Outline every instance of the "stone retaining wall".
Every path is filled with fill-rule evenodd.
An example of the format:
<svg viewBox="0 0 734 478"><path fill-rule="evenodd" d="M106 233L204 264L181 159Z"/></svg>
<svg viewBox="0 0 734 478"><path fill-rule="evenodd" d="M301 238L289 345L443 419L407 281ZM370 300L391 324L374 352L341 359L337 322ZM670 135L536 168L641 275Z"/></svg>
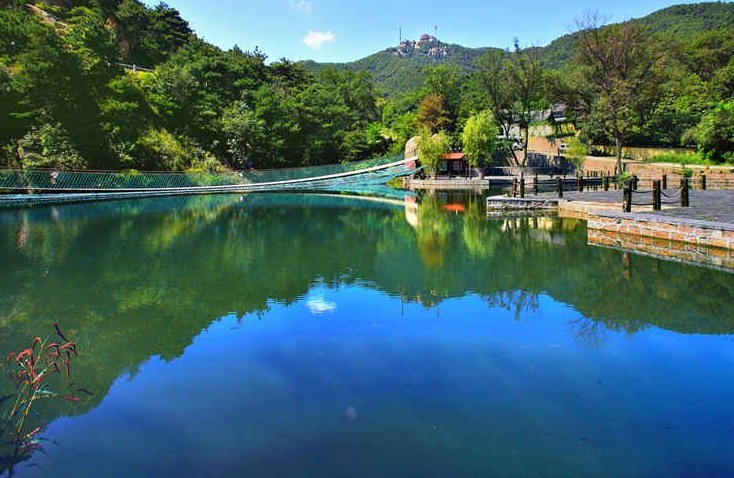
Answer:
<svg viewBox="0 0 734 478"><path fill-rule="evenodd" d="M730 272L734 272L734 250L714 247L708 245L687 243L666 239L632 235L604 230L588 230L588 243L592 245L612 248L672 261L687 263L699 266L703 265Z"/></svg>
<svg viewBox="0 0 734 478"><path fill-rule="evenodd" d="M424 180L408 179L404 181L405 186L412 189L439 189L443 190L458 189L475 189L479 190L488 189L490 186L490 182L487 178L481 180L477 178L469 179L437 179L433 180L429 179Z"/></svg>
<svg viewBox="0 0 734 478"><path fill-rule="evenodd" d="M589 232L596 231L602 231L690 244L709 246L723 249L734 250L734 226L729 224L712 222L681 218L673 218L669 220L661 216L634 214L602 213L589 214L587 219Z"/></svg>

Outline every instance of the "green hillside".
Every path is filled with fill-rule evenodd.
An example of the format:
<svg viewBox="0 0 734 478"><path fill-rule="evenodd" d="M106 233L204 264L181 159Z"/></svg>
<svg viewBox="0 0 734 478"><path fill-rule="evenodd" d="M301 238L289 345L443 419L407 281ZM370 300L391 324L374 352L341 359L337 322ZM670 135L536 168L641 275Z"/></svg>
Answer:
<svg viewBox="0 0 734 478"><path fill-rule="evenodd" d="M386 145L374 123L380 118L370 77L363 74L326 72L316 77L288 61L266 63L266 55L257 49L247 52L236 47L225 51L198 37L177 10L162 3L152 8L139 0L49 0L28 5L24 0L0 2L0 167L67 169L71 168L214 171L251 166L259 168L327 164L385 154Z"/></svg>
<svg viewBox="0 0 734 478"><path fill-rule="evenodd" d="M409 55L401 56L396 53L397 47L390 48L353 62L345 63L318 63L311 61L301 62L309 71L317 72L330 67L342 70L358 71L363 70L369 71L373 76L376 88L390 97L399 96L419 87L423 84L425 66L437 64L457 65L464 72L473 71L476 59L486 52L487 48L468 48L436 41L423 44L421 49ZM642 22L649 27L650 31L663 37L670 36L679 39L691 39L702 32L734 26L734 2L709 2L694 4L678 5L660 10L640 19L632 20ZM572 33L556 39L548 45L540 48L540 57L542 65L547 68L560 69L573 58L577 36ZM441 47L447 49L447 55L436 57L426 53L433 47Z"/></svg>
<svg viewBox="0 0 734 478"><path fill-rule="evenodd" d="M700 33L707 31L731 27L734 23L734 3L724 2L707 2L694 4L676 5L660 10L640 19L632 20L641 22L647 26L651 32L657 34L663 38L668 37L680 40L691 40ZM577 38L577 34L568 34L555 40L547 46L541 49L541 62L546 68L560 69L573 58Z"/></svg>
<svg viewBox="0 0 734 478"><path fill-rule="evenodd" d="M317 73L328 68L335 68L339 70L360 71L367 71L372 74L376 89L390 96L403 94L418 88L423 85L424 75L424 69L429 66L441 64L453 65L465 72L470 72L474 70L475 61L486 52L487 48L469 48L453 44L448 44L438 41L422 42L419 47L403 53L396 47L390 48L353 62L345 63L317 63L313 61L306 61L301 63L305 68L313 73Z"/></svg>

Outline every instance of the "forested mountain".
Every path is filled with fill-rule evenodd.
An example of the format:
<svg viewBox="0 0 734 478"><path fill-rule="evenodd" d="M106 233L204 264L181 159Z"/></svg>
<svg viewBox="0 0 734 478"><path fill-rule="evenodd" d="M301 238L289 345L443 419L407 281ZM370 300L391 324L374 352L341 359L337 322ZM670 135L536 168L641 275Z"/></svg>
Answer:
<svg viewBox="0 0 734 478"><path fill-rule="evenodd" d="M691 41L697 36L704 32L731 27L734 23L734 3L716 2L676 5L660 10L640 19L630 20L643 24L653 33L658 34L662 42L668 39L676 41ZM540 50L541 62L545 67L555 69L563 68L573 59L578 35L574 33L566 35L555 40Z"/></svg>
<svg viewBox="0 0 734 478"><path fill-rule="evenodd" d="M302 62L309 71L317 72L328 67L352 71L368 71L373 75L376 88L388 97L398 97L407 93L422 85L425 75L424 70L425 66L444 64L456 66L463 71L474 71L476 60L486 52L489 48L468 48L436 41L422 44L417 55L402 56L397 54L398 48L389 48L354 62L325 64L311 61ZM720 2L708 2L695 4L677 5L660 10L640 19L632 20L643 24L663 39L667 37L679 40L691 40L702 32L734 26L734 3ZM541 64L546 68L561 69L573 60L578 34L568 34L557 39L546 46L537 46ZM447 55L433 56L427 52L437 47L446 49Z"/></svg>
<svg viewBox="0 0 734 478"><path fill-rule="evenodd" d="M318 63L311 61L300 62L308 70L315 73L328 68L333 68L355 72L366 71L372 75L376 89L390 96L400 95L416 90L422 86L425 78L424 68L443 64L455 67L466 73L475 71L475 61L486 52L488 48L467 48L459 45L443 43L432 38L424 42L418 41L414 42L406 41L397 47L390 48L351 63Z"/></svg>
<svg viewBox="0 0 734 478"><path fill-rule="evenodd" d="M269 61L263 52L235 48L225 51L199 38L179 12L163 3L150 8L139 0L49 0L31 5L21 0L4 0L0 7L0 167L171 170L212 170L329 164L401 151L407 140L419 133L445 131L453 147L462 147L464 126L472 116L502 128L505 136L518 125L526 136L535 112L547 109L551 103L567 104L566 116L586 146L622 143L629 145L698 146L708 162L734 161L734 4L722 2L675 6L635 21L586 30L598 33L600 53L617 63L610 66L617 76L611 84L598 85L600 66L579 48L578 33L562 37L546 47L522 50L474 49L443 43L428 35L352 63L323 65L311 62ZM144 69L131 71L122 64L134 64Z"/></svg>

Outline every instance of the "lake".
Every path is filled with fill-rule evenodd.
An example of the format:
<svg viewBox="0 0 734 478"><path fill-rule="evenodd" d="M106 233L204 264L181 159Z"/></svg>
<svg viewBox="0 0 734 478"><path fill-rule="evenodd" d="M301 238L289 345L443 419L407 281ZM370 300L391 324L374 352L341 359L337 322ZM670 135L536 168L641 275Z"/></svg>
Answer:
<svg viewBox="0 0 734 478"><path fill-rule="evenodd" d="M487 217L481 199L432 196L383 199L322 195L268 194L185 197L50 207L0 212L0 353L27 347L33 337L50 332L55 321L78 347L73 379L92 394L75 403L63 400L40 401L33 418L49 441L44 451L18 467L17 476L108 477L251 476L263 477L488 476L548 477L591 476L730 476L734 433L734 274L587 246L585 222L554 217Z"/></svg>

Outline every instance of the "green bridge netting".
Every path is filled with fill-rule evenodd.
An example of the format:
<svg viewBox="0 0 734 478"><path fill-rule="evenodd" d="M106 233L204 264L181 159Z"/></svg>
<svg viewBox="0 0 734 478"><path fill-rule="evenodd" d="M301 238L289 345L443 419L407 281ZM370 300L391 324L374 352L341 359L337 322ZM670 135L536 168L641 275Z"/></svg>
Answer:
<svg viewBox="0 0 734 478"><path fill-rule="evenodd" d="M29 170L0 170L0 190L101 192L108 191L205 188L241 190L290 189L334 189L344 185L360 185L383 184L393 178L409 173L402 164L393 164L401 161L402 155L387 157L358 162L306 167L253 171L216 173L102 172L78 171ZM289 182L283 185L271 183Z"/></svg>

